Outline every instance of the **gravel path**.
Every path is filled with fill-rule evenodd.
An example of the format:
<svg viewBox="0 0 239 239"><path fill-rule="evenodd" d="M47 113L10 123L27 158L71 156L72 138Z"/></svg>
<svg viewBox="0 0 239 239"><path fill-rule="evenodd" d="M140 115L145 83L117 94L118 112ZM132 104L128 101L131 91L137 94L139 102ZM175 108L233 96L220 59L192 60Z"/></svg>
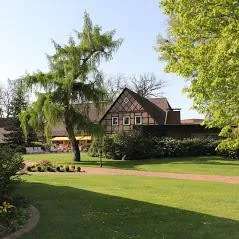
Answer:
<svg viewBox="0 0 239 239"><path fill-rule="evenodd" d="M136 170L128 170L118 169L104 168L84 167L83 170L85 171L84 175L120 175L141 176L147 176L152 177L150 176L157 177L165 178L178 179L187 180L202 181L221 182L231 184L239 184L239 176L230 176L210 175L191 174L189 173L177 173L157 172L138 171Z"/></svg>

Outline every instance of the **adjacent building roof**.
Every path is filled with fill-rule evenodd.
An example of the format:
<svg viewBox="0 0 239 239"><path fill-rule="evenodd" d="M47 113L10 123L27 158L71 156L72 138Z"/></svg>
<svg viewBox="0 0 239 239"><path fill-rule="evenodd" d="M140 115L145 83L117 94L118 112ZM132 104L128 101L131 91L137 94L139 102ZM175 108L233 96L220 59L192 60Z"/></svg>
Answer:
<svg viewBox="0 0 239 239"><path fill-rule="evenodd" d="M105 112L110 106L111 105L107 102L102 102L102 103L99 108L99 109L92 103L89 102L89 103L76 104L75 107L76 108L81 112L87 116L90 120L91 122L98 123L102 116ZM63 122L60 122L57 126L52 129L52 136L56 137L63 136L67 135L67 132Z"/></svg>
<svg viewBox="0 0 239 239"><path fill-rule="evenodd" d="M94 103L89 102L89 103L76 104L75 107L76 108L82 113L87 116L90 120L90 121L95 123L99 121L102 117L107 109L109 108L111 104L108 102L101 102L100 106L98 107L96 107Z"/></svg>
<svg viewBox="0 0 239 239"><path fill-rule="evenodd" d="M148 98L148 100L157 106L165 111L169 110L173 110L172 109L167 99L168 98Z"/></svg>
<svg viewBox="0 0 239 239"><path fill-rule="evenodd" d="M198 124L199 125L203 123L203 119L183 119L182 121L181 119L181 124Z"/></svg>

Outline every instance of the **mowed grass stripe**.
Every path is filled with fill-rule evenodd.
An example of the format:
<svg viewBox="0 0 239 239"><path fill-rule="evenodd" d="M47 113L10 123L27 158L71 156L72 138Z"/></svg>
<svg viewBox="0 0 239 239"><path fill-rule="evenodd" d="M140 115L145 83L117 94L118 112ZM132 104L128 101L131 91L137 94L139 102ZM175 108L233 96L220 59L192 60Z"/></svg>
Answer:
<svg viewBox="0 0 239 239"><path fill-rule="evenodd" d="M127 176L79 176L75 175L59 176L54 175L46 176L24 176L25 181L20 188L21 192L33 199L33 203L39 207L41 214L41 221L35 232L23 238L29 239L34 238L66 238L178 238L229 238L238 238L239 234L239 185L227 185L219 183L196 182L179 180L171 180L155 178Z"/></svg>
<svg viewBox="0 0 239 239"><path fill-rule="evenodd" d="M214 175L235 176L239 176L239 161L233 160L226 160L220 157L212 156L206 156L202 157L193 157L175 158L157 159L147 160L133 161L111 160L103 159L103 166L106 167L113 168L130 169L147 171L162 172L188 173L203 174ZM82 153L82 161L76 163L72 161L72 154L68 153L53 153L50 154L24 155L24 159L28 161L35 162L39 162L43 160L47 160L55 164L61 165L74 164L80 165L82 167L99 167L99 158L94 158L90 157L87 153Z"/></svg>

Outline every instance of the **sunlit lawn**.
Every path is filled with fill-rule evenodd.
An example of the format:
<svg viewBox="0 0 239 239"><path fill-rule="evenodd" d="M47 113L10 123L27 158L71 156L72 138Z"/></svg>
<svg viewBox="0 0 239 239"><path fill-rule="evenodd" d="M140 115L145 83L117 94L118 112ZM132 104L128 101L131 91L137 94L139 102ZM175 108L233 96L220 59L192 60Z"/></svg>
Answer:
<svg viewBox="0 0 239 239"><path fill-rule="evenodd" d="M103 159L103 163L104 167L118 168L151 171L155 171L185 173L194 173L201 174L218 175L239 176L239 161L233 160L226 160L220 157L212 156L207 156L203 157L174 158L160 159L151 160L131 161L119 161ZM69 153L53 153L49 154L45 154L25 155L24 159L34 162L38 162L44 160L50 161L54 164L72 164L72 155ZM90 157L87 153L82 153L82 162L76 163L82 166L99 166L99 158L94 158Z"/></svg>
<svg viewBox="0 0 239 239"><path fill-rule="evenodd" d="M34 231L28 235L23 236L22 239L90 239L126 239L130 238L147 239L235 239L239 239L239 185L163 179L151 177L117 176L90 176L49 174L45 175L24 176L25 181L19 189L20 193L28 196L40 211L41 215L40 223Z"/></svg>

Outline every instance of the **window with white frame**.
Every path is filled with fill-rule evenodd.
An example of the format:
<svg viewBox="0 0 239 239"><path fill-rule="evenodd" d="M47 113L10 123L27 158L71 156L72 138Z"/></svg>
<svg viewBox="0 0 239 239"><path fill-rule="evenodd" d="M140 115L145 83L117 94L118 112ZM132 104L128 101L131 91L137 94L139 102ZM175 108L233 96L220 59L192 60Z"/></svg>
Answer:
<svg viewBox="0 0 239 239"><path fill-rule="evenodd" d="M118 125L118 117L112 117L112 125Z"/></svg>
<svg viewBox="0 0 239 239"><path fill-rule="evenodd" d="M142 123L142 116L135 116L135 125L141 125Z"/></svg>
<svg viewBox="0 0 239 239"><path fill-rule="evenodd" d="M123 125L130 125L130 117L128 116L124 116L123 119Z"/></svg>

